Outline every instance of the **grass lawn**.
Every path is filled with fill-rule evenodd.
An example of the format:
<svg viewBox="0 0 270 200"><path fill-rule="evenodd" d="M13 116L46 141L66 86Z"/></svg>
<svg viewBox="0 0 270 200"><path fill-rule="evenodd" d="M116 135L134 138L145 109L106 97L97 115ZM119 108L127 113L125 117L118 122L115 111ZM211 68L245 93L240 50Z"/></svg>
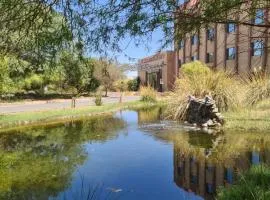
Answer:
<svg viewBox="0 0 270 200"><path fill-rule="evenodd" d="M270 130L270 100L266 100L249 109L248 108L244 109L240 109L235 111L224 113L225 119L226 120L225 129L244 130L253 131L265 131Z"/></svg>
<svg viewBox="0 0 270 200"><path fill-rule="evenodd" d="M82 118L100 114L106 114L114 112L123 109L137 109L147 107L155 106L160 103L155 104L138 101L121 103L115 103L107 104L100 106L92 106L73 109L72 108L66 109L53 110L36 112L27 112L12 114L4 115L0 115L0 127L4 128L6 127L10 127L14 125L18 126L21 125L25 125L37 123L57 122L67 120Z"/></svg>

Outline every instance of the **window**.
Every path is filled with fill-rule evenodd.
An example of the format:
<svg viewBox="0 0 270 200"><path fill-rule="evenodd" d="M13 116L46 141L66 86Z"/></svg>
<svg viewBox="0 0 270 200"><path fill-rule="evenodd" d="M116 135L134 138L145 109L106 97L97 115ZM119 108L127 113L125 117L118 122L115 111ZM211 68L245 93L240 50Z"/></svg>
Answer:
<svg viewBox="0 0 270 200"><path fill-rule="evenodd" d="M236 28L236 25L234 23L231 23L227 24L227 33L231 33L235 32Z"/></svg>
<svg viewBox="0 0 270 200"><path fill-rule="evenodd" d="M252 56L261 56L263 55L263 51L264 45L262 40L255 40L255 41L251 43L252 52Z"/></svg>
<svg viewBox="0 0 270 200"><path fill-rule="evenodd" d="M197 35L193 35L191 39L192 46L193 45L194 45L198 43L198 36Z"/></svg>
<svg viewBox="0 0 270 200"><path fill-rule="evenodd" d="M255 14L254 23L256 25L265 23L264 22L264 10L262 9L258 9Z"/></svg>
<svg viewBox="0 0 270 200"><path fill-rule="evenodd" d="M198 60L198 57L195 55L191 57L191 60L194 61Z"/></svg>
<svg viewBox="0 0 270 200"><path fill-rule="evenodd" d="M215 32L216 31L212 28L211 28L207 30L207 39L210 40L214 40Z"/></svg>
<svg viewBox="0 0 270 200"><path fill-rule="evenodd" d="M214 61L214 57L213 53L207 53L206 63L212 63Z"/></svg>
<svg viewBox="0 0 270 200"><path fill-rule="evenodd" d="M180 40L179 45L179 49L180 49L184 48L185 42L184 44L184 40Z"/></svg>
<svg viewBox="0 0 270 200"><path fill-rule="evenodd" d="M229 60L234 60L236 56L236 48L234 47L230 47L232 48L228 48L226 52L226 59Z"/></svg>

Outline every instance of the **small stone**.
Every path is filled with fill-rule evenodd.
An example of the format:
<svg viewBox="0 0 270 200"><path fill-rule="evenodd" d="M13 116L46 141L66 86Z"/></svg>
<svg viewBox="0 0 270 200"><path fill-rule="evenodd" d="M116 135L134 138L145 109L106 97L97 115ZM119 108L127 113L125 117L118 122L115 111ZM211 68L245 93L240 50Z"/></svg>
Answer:
<svg viewBox="0 0 270 200"><path fill-rule="evenodd" d="M218 109L216 108L215 108L211 111L214 113L218 113Z"/></svg>
<svg viewBox="0 0 270 200"><path fill-rule="evenodd" d="M214 125L214 123L211 119L207 121L207 125L210 127L213 127Z"/></svg>

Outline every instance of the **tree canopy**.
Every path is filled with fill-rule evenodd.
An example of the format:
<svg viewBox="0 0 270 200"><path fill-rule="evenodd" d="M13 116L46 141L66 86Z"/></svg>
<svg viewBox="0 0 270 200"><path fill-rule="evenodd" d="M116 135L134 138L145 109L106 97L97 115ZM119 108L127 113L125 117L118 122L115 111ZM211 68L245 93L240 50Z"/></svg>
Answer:
<svg viewBox="0 0 270 200"><path fill-rule="evenodd" d="M2 41L8 41L9 34L14 32L22 36L26 34L33 34L38 35L43 28L51 24L55 12L62 16L60 29L64 32L63 37L69 36L73 41L75 46L90 51L96 51L100 52L108 50L121 51L119 41L128 37L134 39L137 45L142 42L141 38L151 38L153 32L158 29L162 30L165 36L163 46L173 42L175 37L179 37L185 33L192 31L212 23L225 23L232 22L249 26L270 27L269 23L259 24L254 23L250 18L254 17L257 9L262 8L269 7L269 1L263 0L254 0L250 1L246 0L192 0L183 4L182 0L166 0L162 1L158 0L122 0L120 1L110 0L15 0L3 0L0 4L0 19L1 29L4 29L5 34L2 34ZM175 34L175 26L180 34ZM71 32L64 31L66 26ZM236 16L243 13L241 18Z"/></svg>

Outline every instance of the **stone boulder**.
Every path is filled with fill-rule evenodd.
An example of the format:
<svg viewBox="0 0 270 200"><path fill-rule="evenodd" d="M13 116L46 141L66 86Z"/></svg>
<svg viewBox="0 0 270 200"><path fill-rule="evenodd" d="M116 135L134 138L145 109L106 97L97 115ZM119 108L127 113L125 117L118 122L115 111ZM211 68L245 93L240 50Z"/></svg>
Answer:
<svg viewBox="0 0 270 200"><path fill-rule="evenodd" d="M186 117L185 121L186 121L191 124L202 127L218 127L223 125L224 124L224 120L223 116L219 112L215 102L210 96L205 96L205 98L203 99L199 99L193 96L189 96L188 104L186 113Z"/></svg>

